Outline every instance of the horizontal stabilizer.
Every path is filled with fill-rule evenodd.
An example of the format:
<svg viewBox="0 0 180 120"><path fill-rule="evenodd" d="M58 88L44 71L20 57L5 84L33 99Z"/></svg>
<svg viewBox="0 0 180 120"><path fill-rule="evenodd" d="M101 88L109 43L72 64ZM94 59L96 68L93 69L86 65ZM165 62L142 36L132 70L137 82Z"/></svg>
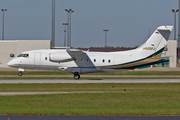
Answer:
<svg viewBox="0 0 180 120"><path fill-rule="evenodd" d="M172 31L173 27L174 26L161 26L157 28L158 31L162 31L160 30L167 31Z"/></svg>

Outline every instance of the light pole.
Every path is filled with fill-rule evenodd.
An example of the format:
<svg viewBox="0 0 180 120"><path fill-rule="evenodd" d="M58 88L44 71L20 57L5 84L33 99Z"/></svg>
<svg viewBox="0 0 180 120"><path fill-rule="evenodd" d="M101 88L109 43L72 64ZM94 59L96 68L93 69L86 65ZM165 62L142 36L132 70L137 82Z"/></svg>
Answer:
<svg viewBox="0 0 180 120"><path fill-rule="evenodd" d="M68 25L68 23L63 23L64 27L65 25L64 34L64 47L66 47L66 25Z"/></svg>
<svg viewBox="0 0 180 120"><path fill-rule="evenodd" d="M55 0L52 0L52 29L51 33L52 31L51 36L51 45L50 46L52 50L55 46Z"/></svg>
<svg viewBox="0 0 180 120"><path fill-rule="evenodd" d="M6 9L1 9L2 12L3 10L3 17L2 30L2 40L4 40L4 12L8 10Z"/></svg>
<svg viewBox="0 0 180 120"><path fill-rule="evenodd" d="M174 10L173 8L172 11L174 14L174 40L176 40L176 13L180 10L178 9Z"/></svg>
<svg viewBox="0 0 180 120"><path fill-rule="evenodd" d="M71 13L75 12L71 9L67 10L69 9L65 9L66 12L68 12L68 19L67 17L68 21L67 24L68 22L67 31L67 47L71 47Z"/></svg>
<svg viewBox="0 0 180 120"><path fill-rule="evenodd" d="M176 12L180 11L179 10L179 9L174 10L176 9L172 9L172 11L174 14L174 40L176 40ZM178 60L179 62L178 55L178 53L177 55L177 64L179 67L178 62L179 64ZM179 43L178 45L178 52L179 54Z"/></svg>
<svg viewBox="0 0 180 120"><path fill-rule="evenodd" d="M107 29L102 30L105 31L105 48L107 44L107 31L110 31Z"/></svg>
<svg viewBox="0 0 180 120"><path fill-rule="evenodd" d="M74 10L70 11L70 27L69 25L70 29L70 36L69 34L70 38L70 48L71 46L71 13L75 12L73 11Z"/></svg>
<svg viewBox="0 0 180 120"><path fill-rule="evenodd" d="M178 65L179 61L179 54L180 40L180 12L178 12L178 40L177 38L178 43L178 47L177 60L177 67L179 67L179 63ZM179 0L178 5L179 3L178 7L180 10L180 0Z"/></svg>

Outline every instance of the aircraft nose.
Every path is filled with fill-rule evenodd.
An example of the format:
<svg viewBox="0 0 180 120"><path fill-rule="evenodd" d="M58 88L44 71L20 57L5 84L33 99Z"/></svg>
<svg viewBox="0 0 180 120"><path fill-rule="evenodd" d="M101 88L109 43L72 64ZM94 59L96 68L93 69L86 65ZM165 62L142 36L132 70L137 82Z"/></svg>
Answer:
<svg viewBox="0 0 180 120"><path fill-rule="evenodd" d="M12 60L8 62L7 65L10 66L12 65Z"/></svg>
<svg viewBox="0 0 180 120"><path fill-rule="evenodd" d="M12 60L8 62L7 65L10 67L14 66L14 60Z"/></svg>

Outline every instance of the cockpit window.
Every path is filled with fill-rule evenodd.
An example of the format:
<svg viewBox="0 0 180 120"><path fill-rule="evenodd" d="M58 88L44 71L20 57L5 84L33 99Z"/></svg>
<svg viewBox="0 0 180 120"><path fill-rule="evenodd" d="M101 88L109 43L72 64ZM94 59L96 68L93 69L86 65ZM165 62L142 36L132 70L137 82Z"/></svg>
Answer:
<svg viewBox="0 0 180 120"><path fill-rule="evenodd" d="M24 54L23 57L29 57L29 54Z"/></svg>
<svg viewBox="0 0 180 120"><path fill-rule="evenodd" d="M21 54L16 57L23 57L23 54Z"/></svg>
<svg viewBox="0 0 180 120"><path fill-rule="evenodd" d="M29 54L21 54L16 57L24 57L29 58Z"/></svg>

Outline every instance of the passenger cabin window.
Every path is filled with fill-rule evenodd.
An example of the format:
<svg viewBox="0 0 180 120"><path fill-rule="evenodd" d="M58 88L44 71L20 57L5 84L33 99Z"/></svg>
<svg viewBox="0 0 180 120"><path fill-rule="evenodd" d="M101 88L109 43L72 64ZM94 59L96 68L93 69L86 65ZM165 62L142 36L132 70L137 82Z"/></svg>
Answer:
<svg viewBox="0 0 180 120"><path fill-rule="evenodd" d="M110 63L110 60L107 61Z"/></svg>
<svg viewBox="0 0 180 120"><path fill-rule="evenodd" d="M94 59L94 62L96 62L96 59Z"/></svg>
<svg viewBox="0 0 180 120"><path fill-rule="evenodd" d="M103 61L104 62L105 62L104 58Z"/></svg>
<svg viewBox="0 0 180 120"><path fill-rule="evenodd" d="M16 57L22 57L29 58L29 54L21 54Z"/></svg>
<svg viewBox="0 0 180 120"><path fill-rule="evenodd" d="M47 57L45 57L45 60L47 60Z"/></svg>

